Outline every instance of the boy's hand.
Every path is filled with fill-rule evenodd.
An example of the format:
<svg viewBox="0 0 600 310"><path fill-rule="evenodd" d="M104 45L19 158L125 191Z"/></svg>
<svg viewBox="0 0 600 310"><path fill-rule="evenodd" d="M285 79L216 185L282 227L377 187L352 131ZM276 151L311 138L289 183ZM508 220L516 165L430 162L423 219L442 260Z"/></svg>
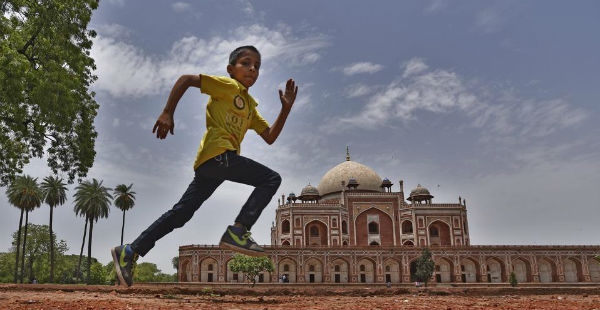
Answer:
<svg viewBox="0 0 600 310"><path fill-rule="evenodd" d="M286 84L285 92L284 94L280 88L279 92L280 98L282 105L283 109L290 111L294 102L298 91L298 87L296 86L294 81L293 79L289 79Z"/></svg>
<svg viewBox="0 0 600 310"><path fill-rule="evenodd" d="M174 123L173 116L169 113L163 111L154 125L152 133L156 133L156 137L160 139L165 139L169 131L173 136L174 132Z"/></svg>

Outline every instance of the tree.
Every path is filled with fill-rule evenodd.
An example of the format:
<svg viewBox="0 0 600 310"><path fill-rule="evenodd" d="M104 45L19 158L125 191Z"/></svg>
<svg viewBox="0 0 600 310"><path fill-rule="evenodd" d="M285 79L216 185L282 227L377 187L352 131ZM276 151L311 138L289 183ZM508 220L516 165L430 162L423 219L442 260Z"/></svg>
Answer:
<svg viewBox="0 0 600 310"><path fill-rule="evenodd" d="M230 267L232 272L243 272L245 276L246 280L252 282L252 287L254 287L257 278L260 273L265 271L272 272L274 269L272 261L267 257L254 257L238 254L236 254L230 263Z"/></svg>
<svg viewBox="0 0 600 310"><path fill-rule="evenodd" d="M435 265L434 261L432 259L432 255L428 248L425 248L422 253L421 257L416 260L416 271L414 275L414 279L420 282L424 282L426 288L428 282L432 277Z"/></svg>
<svg viewBox="0 0 600 310"><path fill-rule="evenodd" d="M175 277L175 282L178 282L179 276L179 256L175 256L174 258L173 256L171 263L172 261L173 268L176 269Z"/></svg>
<svg viewBox="0 0 600 310"><path fill-rule="evenodd" d="M61 178L56 177L52 176L47 176L41 184L42 193L44 202L49 205L50 209L49 230L49 234L50 238L49 242L50 246L50 282L54 282L54 241L52 240L53 236L53 210L55 206L62 205L66 202L66 192L67 190L66 185Z"/></svg>
<svg viewBox="0 0 600 310"><path fill-rule="evenodd" d="M81 270L81 264L83 252L85 244L85 242L87 231L87 226L89 221L87 215L83 214L76 214L85 217L85 221L83 238L77 266L76 275L79 281L81 281L82 277Z"/></svg>
<svg viewBox="0 0 600 310"><path fill-rule="evenodd" d="M74 208L77 215L84 214L89 221L88 251L87 284L91 284L91 275L90 271L91 265L91 253L93 230L93 224L100 218L104 218L108 217L111 198L113 197L109 194L110 188L102 186L103 181L99 181L94 178L91 182L85 181L76 187L75 200L75 206Z"/></svg>
<svg viewBox="0 0 600 310"><path fill-rule="evenodd" d="M509 282L511 286L512 287L516 287L518 285L518 281L516 277L516 274L513 272L512 271L509 278Z"/></svg>
<svg viewBox="0 0 600 310"><path fill-rule="evenodd" d="M50 240L51 238L48 225L43 225L29 224L27 236L28 241L25 250L22 254L25 258L27 263L22 267L28 275L29 283L35 278L41 283L50 281L50 267L48 258L49 258ZM63 239L58 243L55 235L52 239L54 243L53 249L54 247L60 259L68 249L66 243ZM13 244L15 244L18 237L18 232L14 232L12 237L13 239Z"/></svg>
<svg viewBox="0 0 600 310"><path fill-rule="evenodd" d="M125 220L125 212L132 208L135 203L135 192L131 191L133 184L126 186L125 184L117 185L114 191L115 198L114 203L116 207L123 211L122 229L121 236L121 245L123 245L123 240Z"/></svg>
<svg viewBox="0 0 600 310"><path fill-rule="evenodd" d="M42 193L37 183L37 177L35 179L28 175L25 176L17 176L13 182L9 186L6 193L11 204L21 209L21 217L20 217L17 243L17 247L14 282L17 283L18 271L19 250L22 219L24 210L26 216L23 240L22 252L25 252L28 222L28 213L41 205ZM21 260L21 270L20 281L23 282L24 272L24 261L25 255L22 255Z"/></svg>
<svg viewBox="0 0 600 310"><path fill-rule="evenodd" d="M94 160L95 155L94 146L97 135L93 123L99 106L94 99L95 94L88 89L96 78L94 61L89 55L96 32L87 29L92 13L98 6L98 0L69 1L65 0L2 0L0 4L0 35L0 96L0 185L6 185L19 174L32 157L47 156L48 165L55 175L59 170L68 174L68 182L72 183L75 177L81 178L85 177Z"/></svg>

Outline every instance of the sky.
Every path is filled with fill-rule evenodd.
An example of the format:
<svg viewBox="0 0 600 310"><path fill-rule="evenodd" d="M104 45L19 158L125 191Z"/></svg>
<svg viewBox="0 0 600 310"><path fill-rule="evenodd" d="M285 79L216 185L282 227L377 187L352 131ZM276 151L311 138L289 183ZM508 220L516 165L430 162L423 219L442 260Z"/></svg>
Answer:
<svg viewBox="0 0 600 310"><path fill-rule="evenodd" d="M267 165L282 175L282 185L253 228L253 235L259 244L270 244L270 232L279 196L293 192L297 194L309 183L316 186L328 170L345 160L347 145L352 160L364 164L391 181L396 192L402 179L407 193L420 184L430 189L434 203L455 203L459 196L466 198L471 245L598 245L600 236L600 126L598 121L600 90L600 3L596 1L312 1L190 1L102 0L89 26L98 32L91 53L96 63L98 80L91 86L100 105L95 125L98 132L95 163L87 175L112 188L119 184L133 184L137 204L126 214L125 241L131 242L158 217L176 203L192 179L194 159L205 128L205 106L209 97L190 87L176 109L174 134L161 141L150 133L176 79L183 74L226 75L227 56L237 46L252 44L262 52L261 76L249 92L259 101L258 110L272 125L280 110L278 91L290 77L299 85L298 97L279 138L270 146L250 130L242 145L241 154ZM155 262L163 272L174 273L170 258L178 255L178 246L193 244L216 244L253 189L249 186L226 182L210 197L187 224L164 237L140 262ZM69 201L54 211L54 232L69 245L69 253L79 253L85 220L73 214L74 185L70 185ZM111 260L109 249L120 243L122 212L112 206L110 216L95 223L92 255L105 264ZM4 188L0 188L0 252L10 249L10 234L18 229L19 211L7 202ZM27 166L24 172L40 179L51 174L43 158ZM30 214L30 223L48 223L49 208L45 205Z"/></svg>

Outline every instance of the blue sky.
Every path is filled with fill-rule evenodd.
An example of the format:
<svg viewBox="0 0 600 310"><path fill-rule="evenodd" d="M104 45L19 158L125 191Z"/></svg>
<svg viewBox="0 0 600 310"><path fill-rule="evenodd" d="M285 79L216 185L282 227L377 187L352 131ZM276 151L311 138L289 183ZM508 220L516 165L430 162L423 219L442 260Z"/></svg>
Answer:
<svg viewBox="0 0 600 310"><path fill-rule="evenodd" d="M93 86L100 108L96 123L98 133L96 161L88 176L101 179L109 186L134 183L137 199L135 208L127 213L126 240L131 240L178 200L193 176L192 164L205 127L204 108L208 98L195 89L188 90L175 112L175 134L162 141L152 136L151 129L168 96L169 90L180 75L201 73L224 75L228 54L235 47L247 44L257 45L263 56L260 78L250 91L259 102L259 111L272 124L280 109L277 91L290 76L300 85L297 101L277 142L270 146L252 132L248 132L241 153L277 170L284 179L278 194L300 191L308 182L316 186L326 171L344 160L348 144L352 159L368 166L394 183L394 192L402 178L407 192L419 183L431 189L435 202L456 202L459 195L467 199L471 244L598 244L600 209L600 152L598 116L600 56L600 4L595 1L301 1L172 1L102 0L90 24L99 34L91 51L97 66L98 81ZM164 238L142 261L155 262L164 272L174 272L169 262L182 244L216 244L225 226L231 223L252 188L225 182L186 225ZM120 241L121 213L114 207L109 218L96 223L93 255L106 264L110 259L108 249ZM55 213L55 232L77 253L83 231L83 219L74 217L71 199ZM270 227L277 207L275 197L252 230L259 243L270 244ZM18 210L8 205L4 194L0 198L4 215L0 221L0 235L7 236L17 228ZM43 161L33 161L26 172L41 178L50 173ZM29 217L35 224L47 223L48 213L46 205ZM0 250L10 247L8 238L1 239Z"/></svg>

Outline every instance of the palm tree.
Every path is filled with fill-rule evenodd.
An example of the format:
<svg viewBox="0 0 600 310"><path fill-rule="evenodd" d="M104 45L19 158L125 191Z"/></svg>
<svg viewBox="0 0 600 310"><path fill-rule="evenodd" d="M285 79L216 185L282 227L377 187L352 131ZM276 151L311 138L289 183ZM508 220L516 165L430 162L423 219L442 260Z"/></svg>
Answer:
<svg viewBox="0 0 600 310"><path fill-rule="evenodd" d="M121 245L123 245L124 228L125 220L125 212L132 208L135 203L135 192L131 191L133 184L126 186L125 184L121 184L116 187L114 191L115 197L114 203L116 207L123 211L123 216L121 238Z"/></svg>
<svg viewBox="0 0 600 310"><path fill-rule="evenodd" d="M62 205L66 202L66 192L67 190L66 185L61 178L56 177L52 176L47 176L41 184L42 193L44 202L50 206L50 218L49 222L50 244L50 282L54 282L54 254L53 227L53 210L55 206Z"/></svg>
<svg viewBox="0 0 600 310"><path fill-rule="evenodd" d="M42 197L42 193L37 183L37 177L35 179L28 175L24 176L17 176L13 182L9 186L7 190L7 195L10 203L21 210L17 240L16 251L15 271L14 276L14 282L17 284L19 259L19 250L23 213L25 212L26 217L22 248L21 269L20 281L23 282L24 270L24 260L27 231L28 219L28 213L41 205Z"/></svg>
<svg viewBox="0 0 600 310"><path fill-rule="evenodd" d="M81 281L82 277L81 276L80 266L81 267L82 256L84 248L88 222L88 217L83 214L79 214L77 215L85 216L85 221L83 238L81 248L78 262L76 275L78 280Z"/></svg>
<svg viewBox="0 0 600 310"><path fill-rule="evenodd" d="M74 209L76 214L81 215L85 215L89 223L88 251L87 264L87 283L90 284L91 252L93 229L93 223L100 218L104 218L108 217L110 204L112 197L108 192L112 189L102 186L102 181L98 182L99 181L93 178L92 182L85 181L76 187L75 200L75 205Z"/></svg>

